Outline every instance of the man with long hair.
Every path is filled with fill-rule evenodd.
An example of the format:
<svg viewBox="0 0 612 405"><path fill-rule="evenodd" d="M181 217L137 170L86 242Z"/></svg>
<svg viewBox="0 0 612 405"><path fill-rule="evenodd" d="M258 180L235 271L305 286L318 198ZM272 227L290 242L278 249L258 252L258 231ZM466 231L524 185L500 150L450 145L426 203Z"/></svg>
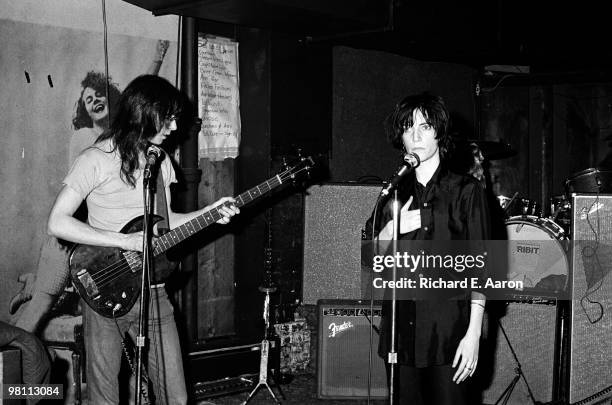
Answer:
<svg viewBox="0 0 612 405"><path fill-rule="evenodd" d="M146 150L150 144L161 145L177 127L176 121L181 108L181 97L179 91L164 79L151 75L137 77L128 85L120 97L115 117L109 129L98 138L97 142L79 155L63 182L64 186L60 192L51 211L48 222L48 231L50 235L80 244L121 248L128 251L143 251L143 233L139 232L125 234L119 232L128 221L143 214L143 171L146 161ZM126 315L114 319L104 318L85 305L84 312L84 329L87 360L86 367L89 402L93 404L115 404L119 402L118 377L122 353L122 335L128 333L134 339L138 325L138 303ZM184 404L187 400L179 341L172 308L163 284L151 287L150 316L147 333L153 346L149 348L149 371L157 403ZM233 204L233 198L224 197L213 205L188 214L176 213L170 207L170 184L176 180L171 162L167 158L162 160L158 171L163 180L163 191L166 196L169 227L176 228L215 206L222 216L218 223L225 224L240 211ZM72 216L83 201L87 202L88 218L85 224Z"/></svg>
<svg viewBox="0 0 612 405"><path fill-rule="evenodd" d="M452 173L445 164L452 142L448 132L449 114L442 98L425 93L407 97L398 103L385 122L388 137L393 146L404 153L417 154L421 163L398 184L398 196L402 205L399 237L400 241L434 241L432 245L439 247L447 241L468 240L484 241L489 235L488 210L484 191L474 177ZM474 374L478 364L479 343L485 299L484 295L476 291L464 291L452 299L442 299L436 293L426 299L412 300L405 296L398 300L396 316L397 324L397 379L395 385L399 403L412 405L445 404L461 405L469 403L465 381ZM366 225L366 232L386 245L393 235L392 206L390 198L376 217L376 229L372 230L373 216ZM390 301L386 300L383 305L379 355L386 359L390 349L391 324ZM417 278L428 275L420 270L413 275Z"/></svg>

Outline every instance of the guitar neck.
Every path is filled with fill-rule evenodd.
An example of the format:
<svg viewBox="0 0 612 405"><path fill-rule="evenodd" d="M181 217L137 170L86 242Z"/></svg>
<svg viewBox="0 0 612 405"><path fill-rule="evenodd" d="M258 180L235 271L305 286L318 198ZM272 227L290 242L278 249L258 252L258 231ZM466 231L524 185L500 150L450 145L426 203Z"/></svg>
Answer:
<svg viewBox="0 0 612 405"><path fill-rule="evenodd" d="M211 225L215 223L223 217L219 210L222 206L218 206L208 210L191 220L159 237L153 253L156 256L175 246L184 240ZM284 183L281 175L277 175L235 197L236 202L234 205L239 208L248 204L269 192Z"/></svg>

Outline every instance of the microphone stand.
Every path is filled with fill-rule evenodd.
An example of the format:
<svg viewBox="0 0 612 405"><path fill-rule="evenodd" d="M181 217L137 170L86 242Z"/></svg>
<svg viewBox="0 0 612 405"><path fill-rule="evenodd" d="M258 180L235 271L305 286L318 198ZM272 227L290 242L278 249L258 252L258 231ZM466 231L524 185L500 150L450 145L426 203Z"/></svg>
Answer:
<svg viewBox="0 0 612 405"><path fill-rule="evenodd" d="M148 162L144 169L143 180L144 217L143 224L143 244L142 267L139 317L138 334L136 340L136 361L135 404L140 405L143 394L142 389L142 373L143 369L142 358L143 350L146 343L146 330L148 310L149 292L149 279L150 269L152 262L152 235L150 223L150 219L152 207L151 203L153 194L153 190L151 187L152 170L151 166Z"/></svg>
<svg viewBox="0 0 612 405"><path fill-rule="evenodd" d="M390 350L388 354L388 362L390 366L390 385L389 383L390 389L389 395L390 401L390 405L394 405L395 397L396 374L397 364L396 317L397 307L396 288L391 288L391 333ZM393 222L393 227L392 250L394 257L398 250L398 241L400 232L400 202L398 196L397 187L394 191L392 206ZM397 278L397 264L394 260L392 271L392 280L394 285Z"/></svg>
<svg viewBox="0 0 612 405"><path fill-rule="evenodd" d="M386 196L393 190L394 194L392 204L393 226L392 251L394 258L398 250L398 243L400 232L400 211L401 209L397 187L402 179L412 170L420 165L420 157L415 153L409 153L404 156L404 163L389 183L381 192L379 198ZM391 289L391 326L390 349L388 356L390 385L390 405L394 404L397 357L396 327L397 295L395 287L395 283L397 279L397 263L394 259L392 271L392 279L394 288Z"/></svg>

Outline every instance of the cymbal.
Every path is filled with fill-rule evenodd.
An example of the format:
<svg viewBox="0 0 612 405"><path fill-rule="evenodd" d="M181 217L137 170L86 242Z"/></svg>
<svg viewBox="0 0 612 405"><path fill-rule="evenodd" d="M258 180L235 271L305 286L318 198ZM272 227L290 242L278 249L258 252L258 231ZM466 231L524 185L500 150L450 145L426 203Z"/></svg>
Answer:
<svg viewBox="0 0 612 405"><path fill-rule="evenodd" d="M495 160L508 158L516 155L517 151L513 150L510 144L497 141L492 141L467 139L455 139L455 144L460 147L466 147L472 144L476 144L481 151L485 160Z"/></svg>

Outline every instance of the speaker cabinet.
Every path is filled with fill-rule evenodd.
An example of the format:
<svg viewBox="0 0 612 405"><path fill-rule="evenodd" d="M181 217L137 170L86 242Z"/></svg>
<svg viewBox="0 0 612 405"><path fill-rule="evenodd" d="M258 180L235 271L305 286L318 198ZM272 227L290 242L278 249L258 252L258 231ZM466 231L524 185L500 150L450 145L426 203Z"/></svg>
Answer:
<svg viewBox="0 0 612 405"><path fill-rule="evenodd" d="M514 351L522 367L522 371L536 401L545 403L555 399L558 380L557 372L559 368L557 360L559 353L558 306L556 300L544 300L539 298L535 301L515 302L491 302L483 323L484 327L477 374L475 380L482 392L482 403L487 404L495 404L516 376L517 363L512 353ZM534 403L530 397L525 380L520 378L513 389L507 404L521 405ZM507 341L503 332L508 336Z"/></svg>
<svg viewBox="0 0 612 405"><path fill-rule="evenodd" d="M361 299L361 232L374 207L381 185L329 184L310 186L305 199L304 250L303 285L303 303L308 304L316 304L319 299Z"/></svg>
<svg viewBox="0 0 612 405"><path fill-rule="evenodd" d="M569 327L570 331L569 346L569 404L580 402L586 404L612 397L612 217L612 195L582 194L572 194L572 265L571 290L572 295Z"/></svg>
<svg viewBox="0 0 612 405"><path fill-rule="evenodd" d="M378 302L371 313L369 302L354 300L321 300L318 304L318 318L319 322L318 337L317 373L318 387L317 393L319 398L353 399L368 397L368 370L371 370L371 387L370 392L371 398L386 398L388 394L384 361L377 355L378 341L377 328L373 329L371 325L379 327L381 312L381 306ZM371 368L368 369L371 347ZM373 338L370 346L370 333L371 329Z"/></svg>

